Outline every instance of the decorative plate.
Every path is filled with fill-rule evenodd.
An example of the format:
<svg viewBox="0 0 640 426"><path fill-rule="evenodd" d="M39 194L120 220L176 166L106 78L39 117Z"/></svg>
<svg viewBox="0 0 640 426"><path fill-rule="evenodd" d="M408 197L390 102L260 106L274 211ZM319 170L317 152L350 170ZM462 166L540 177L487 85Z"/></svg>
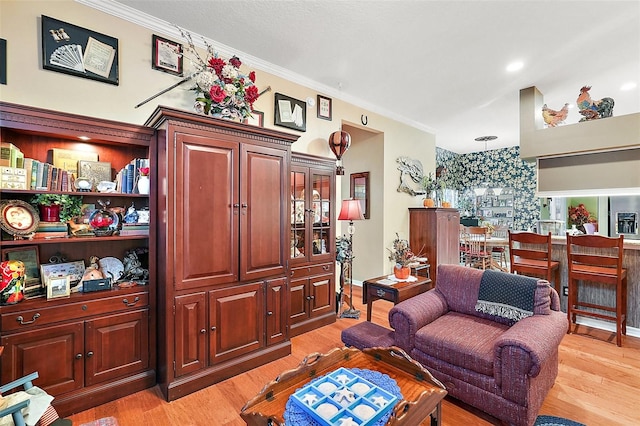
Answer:
<svg viewBox="0 0 640 426"><path fill-rule="evenodd" d="M112 283L119 281L122 277L124 273L124 266L122 262L118 258L112 257L103 257L99 261L100 268L105 278L111 278Z"/></svg>
<svg viewBox="0 0 640 426"><path fill-rule="evenodd" d="M0 228L13 236L22 236L30 234L36 230L39 224L39 217L37 212L34 207L22 200L5 200L0 203Z"/></svg>

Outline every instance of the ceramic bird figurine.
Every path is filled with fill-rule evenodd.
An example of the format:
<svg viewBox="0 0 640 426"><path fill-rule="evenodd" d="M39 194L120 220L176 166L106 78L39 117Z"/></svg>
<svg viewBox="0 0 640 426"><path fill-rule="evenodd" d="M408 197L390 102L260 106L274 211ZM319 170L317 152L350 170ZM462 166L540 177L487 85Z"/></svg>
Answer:
<svg viewBox="0 0 640 426"><path fill-rule="evenodd" d="M577 105L579 109L579 113L584 116L580 121L586 121L595 119L612 117L613 108L615 103L613 99L609 97L606 97L595 101L591 99L589 92L591 88L590 86L583 86L580 90L580 94L577 99Z"/></svg>
<svg viewBox="0 0 640 426"><path fill-rule="evenodd" d="M548 108L546 104L543 105L542 110L542 114L544 121L548 127L557 127L558 124L564 123L565 120L568 114L568 108L569 104L565 103L561 110L558 111Z"/></svg>

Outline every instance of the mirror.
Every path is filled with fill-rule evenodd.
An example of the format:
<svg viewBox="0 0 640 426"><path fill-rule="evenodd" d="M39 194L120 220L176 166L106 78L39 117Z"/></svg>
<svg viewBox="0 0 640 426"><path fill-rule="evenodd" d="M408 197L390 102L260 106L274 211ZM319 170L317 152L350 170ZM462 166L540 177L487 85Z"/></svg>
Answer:
<svg viewBox="0 0 640 426"><path fill-rule="evenodd" d="M352 173L350 176L350 197L355 200L356 199L360 201L361 209L365 219L370 219L370 211L369 178L369 172L361 172L359 173Z"/></svg>

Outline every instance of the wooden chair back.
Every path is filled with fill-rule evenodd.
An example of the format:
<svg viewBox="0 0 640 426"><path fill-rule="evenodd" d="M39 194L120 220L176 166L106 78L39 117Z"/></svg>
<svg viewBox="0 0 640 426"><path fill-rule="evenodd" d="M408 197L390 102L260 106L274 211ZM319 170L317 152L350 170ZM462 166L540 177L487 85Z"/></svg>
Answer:
<svg viewBox="0 0 640 426"><path fill-rule="evenodd" d="M484 270L490 263L491 253L487 251L487 246L488 228L484 227L467 227L466 231L467 233L466 239L465 260L465 265L470 266L479 267Z"/></svg>
<svg viewBox="0 0 640 426"><path fill-rule="evenodd" d="M624 234L618 238L614 238L598 235L571 235L567 233L567 246L568 266L570 277L580 280L593 280L610 284L616 284L622 280L624 275L623 264L623 252Z"/></svg>
<svg viewBox="0 0 640 426"><path fill-rule="evenodd" d="M544 277L549 283L554 282L554 286L556 291L560 292L559 272L560 266L559 261L552 261L552 244L551 231L547 234L541 234L530 232L514 232L508 231L509 241L510 271L514 273Z"/></svg>

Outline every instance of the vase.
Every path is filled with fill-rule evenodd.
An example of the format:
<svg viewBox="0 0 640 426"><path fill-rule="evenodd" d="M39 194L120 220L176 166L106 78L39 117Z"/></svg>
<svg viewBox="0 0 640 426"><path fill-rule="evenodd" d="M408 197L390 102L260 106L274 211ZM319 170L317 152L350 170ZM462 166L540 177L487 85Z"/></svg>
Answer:
<svg viewBox="0 0 640 426"><path fill-rule="evenodd" d="M396 264L394 267L394 275L397 279L402 280L403 280L407 279L410 275L411 270L410 268L406 266L402 266L398 267Z"/></svg>
<svg viewBox="0 0 640 426"><path fill-rule="evenodd" d="M50 205L39 205L40 216L40 220L44 222L60 222L60 212L61 206L58 204L52 204Z"/></svg>
<svg viewBox="0 0 640 426"><path fill-rule="evenodd" d="M139 195L140 194L149 194L150 188L150 183L149 176L139 176L137 186Z"/></svg>

